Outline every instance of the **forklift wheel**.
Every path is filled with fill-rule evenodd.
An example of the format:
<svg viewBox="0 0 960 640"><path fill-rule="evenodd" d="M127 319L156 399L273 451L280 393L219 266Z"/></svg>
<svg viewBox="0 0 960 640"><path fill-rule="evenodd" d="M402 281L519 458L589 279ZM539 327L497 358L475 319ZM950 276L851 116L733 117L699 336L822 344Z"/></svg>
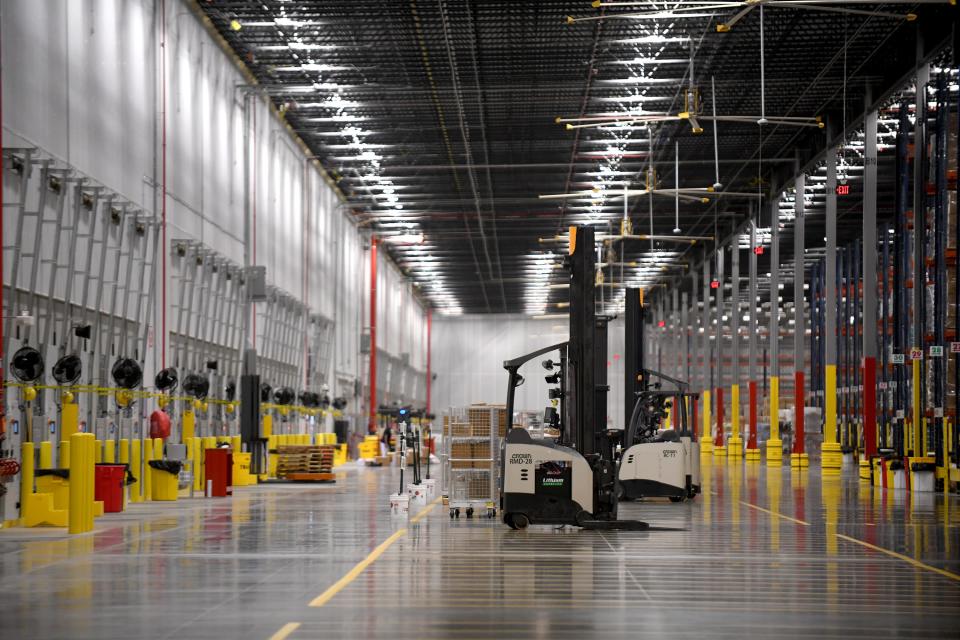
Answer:
<svg viewBox="0 0 960 640"><path fill-rule="evenodd" d="M474 511L472 507L468 507L465 512L467 518L472 518L474 513Z"/></svg>
<svg viewBox="0 0 960 640"><path fill-rule="evenodd" d="M450 509L449 511L449 515L452 520L455 516L454 509Z"/></svg>
<svg viewBox="0 0 960 640"><path fill-rule="evenodd" d="M456 519L460 517L460 509L458 508L457 507L454 511Z"/></svg>
<svg viewBox="0 0 960 640"><path fill-rule="evenodd" d="M512 518L512 522L511 526L515 529L520 530L527 528L529 521L527 517L523 514L513 514Z"/></svg>
<svg viewBox="0 0 960 640"><path fill-rule="evenodd" d="M682 496L670 496L669 498L671 502L676 503L682 502L685 498Z"/></svg>

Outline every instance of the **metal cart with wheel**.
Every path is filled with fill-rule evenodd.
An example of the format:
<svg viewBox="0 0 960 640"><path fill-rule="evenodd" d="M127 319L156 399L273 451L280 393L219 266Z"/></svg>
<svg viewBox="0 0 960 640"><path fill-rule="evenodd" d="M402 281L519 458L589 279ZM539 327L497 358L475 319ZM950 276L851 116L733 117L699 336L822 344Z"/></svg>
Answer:
<svg viewBox="0 0 960 640"><path fill-rule="evenodd" d="M451 518L482 516L494 518L497 512L496 501L499 464L498 460L501 438L506 429L505 411L502 407L482 405L475 405L470 407L451 409L444 421L443 444L444 457L443 484Z"/></svg>

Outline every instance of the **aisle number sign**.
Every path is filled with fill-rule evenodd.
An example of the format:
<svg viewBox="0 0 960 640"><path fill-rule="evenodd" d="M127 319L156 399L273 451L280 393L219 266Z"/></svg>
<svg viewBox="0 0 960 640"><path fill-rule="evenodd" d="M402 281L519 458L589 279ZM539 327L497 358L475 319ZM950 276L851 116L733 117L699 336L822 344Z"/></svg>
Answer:
<svg viewBox="0 0 960 640"><path fill-rule="evenodd" d="M944 353L944 347L941 345L931 345L929 351L930 357L943 357Z"/></svg>
<svg viewBox="0 0 960 640"><path fill-rule="evenodd" d="M892 364L900 364L900 365L904 364L904 354L898 354L894 353L893 355L892 353Z"/></svg>
<svg viewBox="0 0 960 640"><path fill-rule="evenodd" d="M910 353L910 359L914 361L918 361L923 359L923 350L920 348L911 348Z"/></svg>
<svg viewBox="0 0 960 640"><path fill-rule="evenodd" d="M950 345L950 353L953 354L960 354L960 342L951 342Z"/></svg>

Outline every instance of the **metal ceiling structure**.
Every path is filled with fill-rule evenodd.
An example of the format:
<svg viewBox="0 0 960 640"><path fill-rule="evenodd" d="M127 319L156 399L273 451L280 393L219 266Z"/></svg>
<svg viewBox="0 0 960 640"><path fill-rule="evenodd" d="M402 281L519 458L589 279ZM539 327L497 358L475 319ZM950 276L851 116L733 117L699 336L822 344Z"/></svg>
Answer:
<svg viewBox="0 0 960 640"><path fill-rule="evenodd" d="M567 16L611 15L631 9L593 8L588 1L520 2L513 0L326 0L306 1L198 0L198 4L342 191L356 217L377 234L409 242L385 242L388 252L429 303L443 313L506 312L548 313L567 298L566 290L548 285L565 281L557 267L565 242L550 241L572 224L591 223L602 233L619 234L623 199L540 200L537 195L591 189L641 188L647 166L653 164L662 186L707 187L715 182L712 122L697 136L687 123L567 130L554 118L602 112L681 111L694 50L694 79L708 111L714 97L718 114L751 114L760 112L760 16L752 12L727 34L715 29L737 9L669 16L681 2L646 2L669 17L654 21L620 19L568 24ZM727 190L740 192L781 191L796 172L862 115L868 95L874 99L902 86L919 57L950 37L956 6L896 3L918 16L911 22L874 15L843 15L769 7L764 15L766 112L786 116L821 116L826 129L721 122L718 126L719 179ZM692 242L628 240L608 278L647 288L681 273L713 250L712 240ZM684 236L726 237L748 217L752 199L731 197L680 203L678 225ZM673 199L656 199L653 206L652 234L670 236L676 224ZM840 209L840 236L859 233L859 193L855 188ZM629 200L633 233L650 232L650 204L645 197ZM881 159L881 216L892 197L892 168ZM890 11L891 3L858 4L866 12ZM807 228L811 246L819 246L815 223ZM616 288L604 294L617 304Z"/></svg>

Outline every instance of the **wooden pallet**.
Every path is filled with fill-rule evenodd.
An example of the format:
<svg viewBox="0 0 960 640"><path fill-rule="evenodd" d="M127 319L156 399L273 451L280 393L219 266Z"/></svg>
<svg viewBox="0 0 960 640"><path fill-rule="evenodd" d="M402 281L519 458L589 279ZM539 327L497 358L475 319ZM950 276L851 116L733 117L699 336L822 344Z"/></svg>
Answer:
<svg viewBox="0 0 960 640"><path fill-rule="evenodd" d="M333 481L332 471L335 445L284 445L277 448L278 461L277 466L277 476L281 478L294 479L294 476L330 476L328 477L301 477L302 480L323 481Z"/></svg>
<svg viewBox="0 0 960 640"><path fill-rule="evenodd" d="M299 482L335 482L335 475L332 473L316 473L297 472L285 475L287 480Z"/></svg>

